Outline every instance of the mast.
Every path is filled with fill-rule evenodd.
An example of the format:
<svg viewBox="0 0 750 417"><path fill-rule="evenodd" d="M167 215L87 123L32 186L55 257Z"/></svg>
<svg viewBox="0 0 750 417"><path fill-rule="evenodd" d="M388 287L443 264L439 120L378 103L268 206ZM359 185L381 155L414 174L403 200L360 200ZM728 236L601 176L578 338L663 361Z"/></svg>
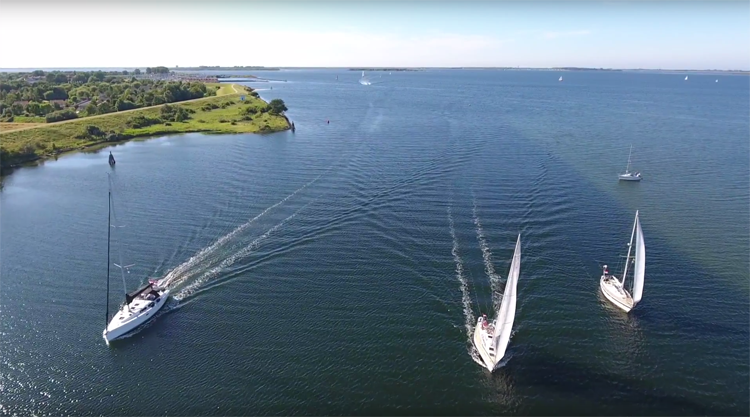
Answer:
<svg viewBox="0 0 750 417"><path fill-rule="evenodd" d="M114 265L120 269L121 273L124 294L127 295L127 286L125 278L124 269L134 265L123 265L122 259L121 246L123 245L118 245L118 256L119 264L115 263ZM115 220L118 221L114 205L112 205L112 210L114 213ZM111 180L110 182L110 190L111 188ZM112 201L114 197L110 197ZM110 191L110 195L112 195L111 190Z"/></svg>
<svg viewBox="0 0 750 417"><path fill-rule="evenodd" d="M109 302L108 298L109 294L110 274L110 247L111 225L111 189L110 174L107 172L109 185L108 196L108 234L107 257L107 283L106 304L105 327L105 331L108 323L108 312Z"/></svg>
<svg viewBox="0 0 750 417"><path fill-rule="evenodd" d="M621 283L624 289L624 285L627 274L629 264L630 260L630 255L632 247L634 234L636 229L638 216L638 211L636 211L636 214L632 232L631 235L630 242L628 245L628 254L626 259L625 268L623 274L622 282Z"/></svg>
<svg viewBox="0 0 750 417"><path fill-rule="evenodd" d="M626 171L626 173L629 173L629 168L631 164L632 144L631 143L631 145L628 160Z"/></svg>

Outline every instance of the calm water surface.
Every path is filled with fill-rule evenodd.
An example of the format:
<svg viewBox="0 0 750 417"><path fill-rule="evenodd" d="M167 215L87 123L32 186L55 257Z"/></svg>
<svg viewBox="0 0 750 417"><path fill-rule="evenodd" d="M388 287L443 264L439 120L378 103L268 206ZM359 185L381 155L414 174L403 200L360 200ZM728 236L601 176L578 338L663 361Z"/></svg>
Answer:
<svg viewBox="0 0 750 417"><path fill-rule="evenodd" d="M255 83L264 99L284 98L298 131L266 135L181 135L127 143L95 153L71 155L11 174L0 193L0 415L462 414L747 415L749 382L748 286L750 78L693 74L687 83L680 74L569 72L560 83L556 72L436 71L371 74L374 85L360 86L357 71L279 71L262 75L287 82ZM174 296L160 316L140 332L109 347L104 344L107 229L107 171L113 176L118 227L113 232L113 260L135 265L125 277L130 290L150 277L168 277ZM518 232L522 239L523 255L514 332L503 367L492 375L473 361L469 337L478 314L487 313L502 291ZM614 310L598 292L601 264L620 274L635 211L639 209L648 252L644 299L629 316ZM618 183L616 174L624 169L632 143L634 169L644 173L641 183ZM110 295L112 310L122 300L122 282L113 267ZM112 149L118 165L111 171L105 158Z"/></svg>

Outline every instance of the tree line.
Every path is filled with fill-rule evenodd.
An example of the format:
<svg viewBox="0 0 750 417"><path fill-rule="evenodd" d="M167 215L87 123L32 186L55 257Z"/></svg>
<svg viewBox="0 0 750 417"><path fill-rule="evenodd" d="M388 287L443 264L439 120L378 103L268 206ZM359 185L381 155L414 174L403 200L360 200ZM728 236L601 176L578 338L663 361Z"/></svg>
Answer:
<svg viewBox="0 0 750 417"><path fill-rule="evenodd" d="M215 95L215 89L206 87L203 82L172 81L140 79L117 72L92 71L88 72L53 72L45 73L39 70L30 73L12 74L7 73L0 75L0 118L9 122L14 116L35 116L44 117L49 122L126 110L199 98ZM161 73L166 67L146 68L149 73Z"/></svg>

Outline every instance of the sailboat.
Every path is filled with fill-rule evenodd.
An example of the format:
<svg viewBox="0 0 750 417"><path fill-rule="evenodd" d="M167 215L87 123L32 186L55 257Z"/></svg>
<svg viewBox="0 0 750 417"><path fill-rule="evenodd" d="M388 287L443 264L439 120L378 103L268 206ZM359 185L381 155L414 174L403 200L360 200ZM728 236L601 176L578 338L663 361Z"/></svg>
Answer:
<svg viewBox="0 0 750 417"><path fill-rule="evenodd" d="M631 173L629 170L631 163L632 145L631 145L629 154L628 161L625 173L618 175L619 180L628 181L640 181L642 178L640 172Z"/></svg>
<svg viewBox="0 0 750 417"><path fill-rule="evenodd" d="M684 80L687 81L688 81L688 76L686 76Z"/></svg>
<svg viewBox="0 0 750 417"><path fill-rule="evenodd" d="M563 77L561 75L558 80L559 81L563 81Z"/></svg>
<svg viewBox="0 0 750 417"><path fill-rule="evenodd" d="M492 322L484 315L478 319L473 338L473 343L487 369L492 372L505 354L510 337L516 310L516 289L520 271L521 254L519 233L517 240L503 296L500 307L496 313L496 317Z"/></svg>
<svg viewBox="0 0 750 417"><path fill-rule="evenodd" d="M371 81L370 80L366 78L365 73L366 72L362 71L362 75L359 81L361 85L371 85Z"/></svg>
<svg viewBox="0 0 750 417"><path fill-rule="evenodd" d="M645 244L639 218L639 212L636 211L633 229L628 247L628 252L621 281L613 275L610 275L606 265L603 266L603 273L600 280L600 287L605 297L616 306L628 313L642 298L644 283L646 255ZM629 266L631 262L631 253L634 241L635 239L635 255L632 259L634 272L633 276L631 293L625 287L625 283L627 276Z"/></svg>
<svg viewBox="0 0 750 417"><path fill-rule="evenodd" d="M113 207L112 184L108 173L109 185L109 199L107 265L107 294L105 322L105 328L102 334L107 346L112 341L119 338L143 324L155 315L165 303L169 295L169 289L161 288L155 280L149 280L148 284L128 293L125 278L124 270L132 265L123 266L120 253L120 264L113 264L121 270L122 279L125 296L125 301L110 321L109 316L109 294L110 272L110 248Z"/></svg>

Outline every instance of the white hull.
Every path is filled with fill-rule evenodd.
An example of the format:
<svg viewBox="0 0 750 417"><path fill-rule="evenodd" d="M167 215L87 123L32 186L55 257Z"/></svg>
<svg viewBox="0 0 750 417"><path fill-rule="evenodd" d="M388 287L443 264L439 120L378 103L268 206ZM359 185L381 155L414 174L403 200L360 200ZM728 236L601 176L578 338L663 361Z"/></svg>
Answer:
<svg viewBox="0 0 750 417"><path fill-rule="evenodd" d="M622 286L618 280L613 275L602 275L600 282L600 287L605 297L613 304L625 312L629 312L634 306L633 300L629 293Z"/></svg>
<svg viewBox="0 0 750 417"><path fill-rule="evenodd" d="M169 289L162 289L158 291L159 297L153 300L149 300L138 297L132 301L129 305L124 304L112 319L107 327L103 332L103 339L108 343L130 332L146 322L150 319L162 308L169 296Z"/></svg>
<svg viewBox="0 0 750 417"><path fill-rule="evenodd" d="M501 358L496 358L492 349L492 330L489 331L483 327L483 317L479 317L474 333L473 340L474 345L480 356L485 367L492 372ZM493 327L487 327L490 329Z"/></svg>
<svg viewBox="0 0 750 417"><path fill-rule="evenodd" d="M618 176L619 180L626 181L639 181L642 179L640 175L626 174L621 174Z"/></svg>

